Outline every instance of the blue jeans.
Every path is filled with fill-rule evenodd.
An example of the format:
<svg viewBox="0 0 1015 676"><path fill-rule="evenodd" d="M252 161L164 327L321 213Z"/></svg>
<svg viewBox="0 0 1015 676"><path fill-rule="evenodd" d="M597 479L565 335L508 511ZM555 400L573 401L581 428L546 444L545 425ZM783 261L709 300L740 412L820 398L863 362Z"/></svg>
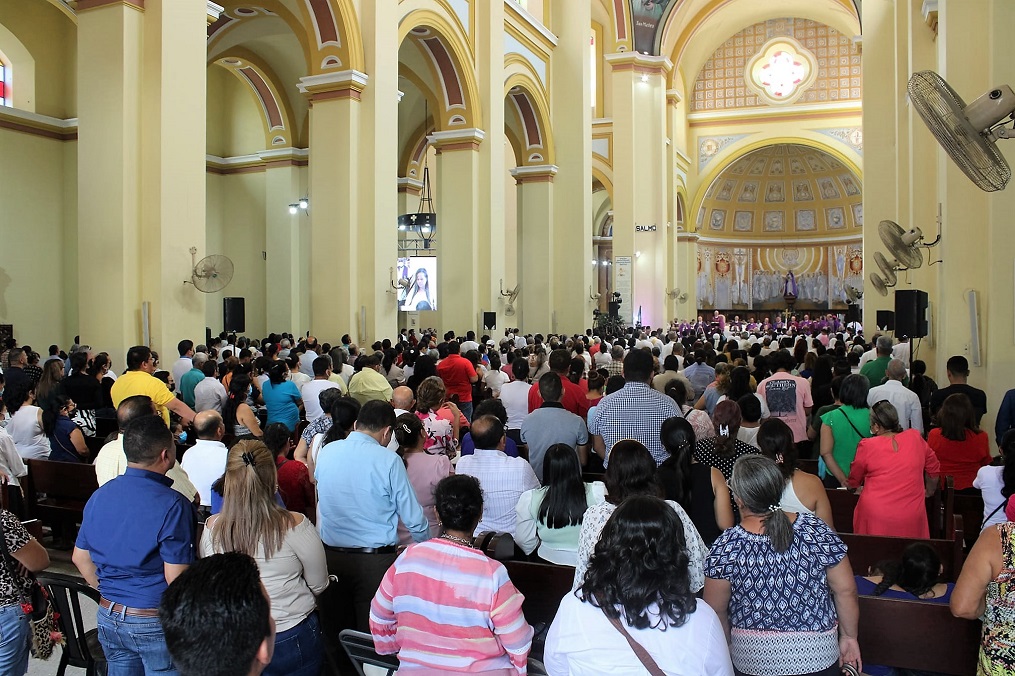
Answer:
<svg viewBox="0 0 1015 676"><path fill-rule="evenodd" d="M0 607L0 674L15 676L22 676L27 673L28 668L30 639L31 634L28 616L22 610L20 604L14 604Z"/></svg>
<svg viewBox="0 0 1015 676"><path fill-rule="evenodd" d="M152 674L158 674L166 676L179 676L167 648L161 625L157 617L140 617L124 615L120 612L114 613L100 606L97 610L97 620L98 636L107 661L107 676L144 676Z"/></svg>
<svg viewBox="0 0 1015 676"><path fill-rule="evenodd" d="M458 404L459 409L466 419L471 423L474 408L472 400L468 402L462 402Z"/></svg>
<svg viewBox="0 0 1015 676"><path fill-rule="evenodd" d="M323 647L319 623L316 612L310 615L298 625L276 635L272 660L270 664L263 672L266 676L317 676L320 672L323 660Z"/></svg>

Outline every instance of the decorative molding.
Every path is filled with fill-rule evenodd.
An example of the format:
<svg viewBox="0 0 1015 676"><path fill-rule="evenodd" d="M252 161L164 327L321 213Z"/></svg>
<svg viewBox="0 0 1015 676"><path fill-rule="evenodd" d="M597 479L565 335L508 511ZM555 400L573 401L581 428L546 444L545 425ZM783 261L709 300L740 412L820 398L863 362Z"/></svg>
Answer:
<svg viewBox="0 0 1015 676"><path fill-rule="evenodd" d="M334 99L353 99L359 101L369 81L369 76L362 72L354 70L346 70L338 72L314 75L301 77L297 86L300 92L307 95L311 101Z"/></svg>
<svg viewBox="0 0 1015 676"><path fill-rule="evenodd" d="M532 16L529 12L514 0L503 0L507 9L506 14L510 15L515 14L531 28L542 37L545 42L554 47L558 45L558 38L543 25L541 21Z"/></svg>
<svg viewBox="0 0 1015 676"><path fill-rule="evenodd" d="M398 192L414 195L419 195L424 185L422 181L409 177L399 177L397 180Z"/></svg>
<svg viewBox="0 0 1015 676"><path fill-rule="evenodd" d="M668 89L666 92L667 102L669 105L676 106L683 100L683 96L678 90L672 89Z"/></svg>
<svg viewBox="0 0 1015 676"><path fill-rule="evenodd" d="M262 172L269 168L288 166L303 167L309 164L309 149L295 148L286 148L282 149L270 149L247 155L224 157L206 154L206 172L221 175L227 175Z"/></svg>
<svg viewBox="0 0 1015 676"><path fill-rule="evenodd" d="M134 8L140 11L144 11L144 0L77 0L72 4L75 11L79 13L85 11L111 5L122 5Z"/></svg>
<svg viewBox="0 0 1015 676"><path fill-rule="evenodd" d="M63 141L72 141L78 139L78 118L61 119L19 109L11 107L0 106L0 128L12 130L46 138Z"/></svg>
<svg viewBox="0 0 1015 676"><path fill-rule="evenodd" d="M210 25L216 22L224 11L224 7L215 3L210 0L206 0L207 10L207 23Z"/></svg>
<svg viewBox="0 0 1015 676"><path fill-rule="evenodd" d="M831 237L827 236L787 237L779 234L774 240L772 235L759 235L749 238L739 237L711 237L697 233L690 233L697 235L700 244L723 245L773 246L777 243L781 247L788 245L811 246L818 246L826 244L837 244L862 243L862 236L858 233Z"/></svg>
<svg viewBox="0 0 1015 676"><path fill-rule="evenodd" d="M427 136L428 142L434 147L437 153L459 150L476 150L485 137L485 132L477 127L464 129L433 132Z"/></svg>
<svg viewBox="0 0 1015 676"><path fill-rule="evenodd" d="M863 156L863 130L861 126L853 127L841 127L825 129L814 129L814 131L833 138L849 146L860 155Z"/></svg>
<svg viewBox="0 0 1015 676"><path fill-rule="evenodd" d="M667 57L646 55L636 52L621 52L605 55L605 59L611 66L612 72L634 71L636 73L666 75L672 70L673 64Z"/></svg>
<svg viewBox="0 0 1015 676"><path fill-rule="evenodd" d="M798 104L784 108L755 108L729 109L721 111L692 112L687 115L690 126L702 126L709 123L726 123L747 118L760 121L798 117L805 117L812 113L818 113L825 117L853 115L862 115L862 104L856 100L848 102L813 104Z"/></svg>
<svg viewBox="0 0 1015 676"><path fill-rule="evenodd" d="M510 170L510 174L515 178L516 184L521 185L526 183L547 182L552 183L559 169L557 165L531 165L527 166L521 166Z"/></svg>
<svg viewBox="0 0 1015 676"><path fill-rule="evenodd" d="M752 135L752 133L718 136L710 136L700 137L698 140L697 152L698 156L698 168L699 172L713 160L725 148L735 142Z"/></svg>
<svg viewBox="0 0 1015 676"><path fill-rule="evenodd" d="M938 33L938 13L939 0L923 0L921 11L922 16L926 24L929 26L936 36Z"/></svg>

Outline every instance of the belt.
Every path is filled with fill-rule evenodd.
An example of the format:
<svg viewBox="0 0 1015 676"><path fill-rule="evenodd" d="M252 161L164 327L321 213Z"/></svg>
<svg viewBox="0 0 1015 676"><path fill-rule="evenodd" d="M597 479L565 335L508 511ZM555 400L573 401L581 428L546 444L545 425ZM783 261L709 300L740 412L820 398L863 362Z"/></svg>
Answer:
<svg viewBox="0 0 1015 676"><path fill-rule="evenodd" d="M102 608L110 610L113 613L122 613L127 616L150 617L158 617L158 608L133 608L125 606L122 604L114 603L103 597L100 597L99 604Z"/></svg>
<svg viewBox="0 0 1015 676"><path fill-rule="evenodd" d="M387 554L394 553L398 550L395 545L391 545L382 547L367 547L363 548L349 547L338 547L325 545L325 549L335 552L342 553L365 554Z"/></svg>

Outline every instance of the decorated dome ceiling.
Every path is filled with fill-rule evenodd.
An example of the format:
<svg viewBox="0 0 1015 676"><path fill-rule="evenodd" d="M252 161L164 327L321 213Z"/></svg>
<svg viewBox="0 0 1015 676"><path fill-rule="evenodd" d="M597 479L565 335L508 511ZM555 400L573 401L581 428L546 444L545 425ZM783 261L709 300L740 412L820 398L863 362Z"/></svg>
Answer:
<svg viewBox="0 0 1015 676"><path fill-rule="evenodd" d="M798 238L860 235L863 222L861 181L848 167L831 155L815 148L793 144L775 144L748 153L731 163L710 184L696 216L696 230L705 238Z"/></svg>

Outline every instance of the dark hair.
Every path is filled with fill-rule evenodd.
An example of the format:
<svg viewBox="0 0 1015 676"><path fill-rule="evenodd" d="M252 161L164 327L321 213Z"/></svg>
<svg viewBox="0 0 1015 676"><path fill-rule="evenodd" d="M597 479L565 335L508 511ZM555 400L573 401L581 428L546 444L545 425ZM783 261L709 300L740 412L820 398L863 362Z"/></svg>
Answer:
<svg viewBox="0 0 1015 676"><path fill-rule="evenodd" d="M544 401L559 402L563 394L563 385L558 374L551 372L547 372L541 376L538 382L538 389L541 397Z"/></svg>
<svg viewBox="0 0 1015 676"><path fill-rule="evenodd" d="M669 454L673 461L666 466L673 468L676 479L672 487L676 502L687 511L692 510L692 488L691 461L696 443L696 436L692 426L686 419L680 416L676 416L666 419L662 424L660 434L660 441Z"/></svg>
<svg viewBox="0 0 1015 676"><path fill-rule="evenodd" d="M591 391L603 390L606 386L607 380L606 372L598 369L590 369L587 380L588 388Z"/></svg>
<svg viewBox="0 0 1015 676"><path fill-rule="evenodd" d="M588 506L585 484L582 479L582 471L576 450L567 444L559 443L548 447L543 459L543 482L546 489L536 519L552 529L581 524L584 513Z"/></svg>
<svg viewBox="0 0 1015 676"><path fill-rule="evenodd" d="M223 407L222 416L227 434L234 434L234 429L237 422L237 412L239 405L245 403L251 383L249 375L239 371L235 371L231 379L226 402Z"/></svg>
<svg viewBox="0 0 1015 676"><path fill-rule="evenodd" d="M897 585L914 596L921 597L932 589L937 583L940 575L941 561L936 551L928 545L920 542L913 542L904 550L901 561L889 560L879 562L875 567L882 575L882 580L875 588L873 594L879 597L892 586Z"/></svg>
<svg viewBox="0 0 1015 676"><path fill-rule="evenodd" d="M789 549L793 539L793 527L784 511L779 507L785 484L785 478L772 459L757 454L749 454L740 457L734 464L730 480L730 490L742 503L745 508L762 519L763 534L768 536L772 546L776 552L782 553Z"/></svg>
<svg viewBox="0 0 1015 676"><path fill-rule="evenodd" d="M616 443L610 451L604 478L608 494L606 499L613 504L619 504L629 496L638 495L662 495L655 481L656 463L652 456L645 446L636 440L626 439Z"/></svg>
<svg viewBox="0 0 1015 676"><path fill-rule="evenodd" d="M749 395L753 393L750 386L750 381L751 375L749 369L745 366L738 366L733 368L729 375L725 393L726 397L732 401L736 401L745 395Z"/></svg>
<svg viewBox="0 0 1015 676"><path fill-rule="evenodd" d="M648 496L634 496L622 503L606 523L589 562L589 566L578 594L581 600L599 608L609 617L619 618L622 611L627 625L638 629L682 626L697 606L690 588L688 566L689 562L683 525L673 509L659 498ZM657 611L658 619L652 618Z"/></svg>
<svg viewBox="0 0 1015 676"><path fill-rule="evenodd" d="M665 371L679 371L680 367L680 362L676 355L670 354L664 359L663 366Z"/></svg>
<svg viewBox="0 0 1015 676"><path fill-rule="evenodd" d="M330 357L325 356L321 356L314 359L312 363L313 376L318 377L327 375L327 371L332 367L332 361Z"/></svg>
<svg viewBox="0 0 1015 676"><path fill-rule="evenodd" d="M720 457L728 458L734 456L738 432L742 419L740 409L736 402L728 399L719 402L715 407L712 418L716 435L713 440L715 450Z"/></svg>
<svg viewBox="0 0 1015 676"><path fill-rule="evenodd" d="M127 370L132 371L139 370L143 364L147 362L152 356L152 351L147 346L141 345L132 347L127 351L126 360Z"/></svg>
<svg viewBox="0 0 1015 676"><path fill-rule="evenodd" d="M473 417L476 418L487 415L491 415L499 419L506 425L508 415L505 407L502 401L498 398L491 397L484 400L475 406Z"/></svg>
<svg viewBox="0 0 1015 676"><path fill-rule="evenodd" d="M284 423L270 423L263 430L262 440L264 444L272 454L274 456L278 456L281 452L288 451L288 442L291 437L291 433Z"/></svg>
<svg viewBox="0 0 1015 676"><path fill-rule="evenodd" d="M124 427L123 449L128 462L144 465L149 465L158 459L163 451L174 448L174 441L173 436L162 417L158 415L145 415L131 421Z"/></svg>
<svg viewBox="0 0 1015 676"><path fill-rule="evenodd" d="M194 348L194 342L188 339L183 339L178 344L178 352L181 357L185 355L189 351Z"/></svg>
<svg viewBox="0 0 1015 676"><path fill-rule="evenodd" d="M1003 486L1000 493L1007 499L1015 493L1015 428L1008 430L1002 437L999 447L1004 463L1002 472Z"/></svg>
<svg viewBox="0 0 1015 676"><path fill-rule="evenodd" d="M781 349L769 355L769 361L772 367L777 371L779 370L792 371L797 362L792 353L784 349Z"/></svg>
<svg viewBox="0 0 1015 676"><path fill-rule="evenodd" d="M421 435L424 431L424 427L422 422L416 414L409 412L397 416L394 431L394 435L398 445L396 452L402 459L407 468L407 463L406 452L418 444L421 439Z"/></svg>
<svg viewBox="0 0 1015 676"><path fill-rule="evenodd" d="M122 400L116 410L118 429L122 432L131 421L143 416L153 415L154 407L152 399L146 395L133 395Z"/></svg>
<svg viewBox="0 0 1015 676"><path fill-rule="evenodd" d="M964 376L969 376L969 369L968 360L964 357L960 355L949 357L946 363L946 367L947 371L955 375Z"/></svg>
<svg viewBox="0 0 1015 676"><path fill-rule="evenodd" d="M678 410L682 411L684 406L687 405L687 388L683 381L679 379L673 379L666 384L663 392L677 403Z"/></svg>
<svg viewBox="0 0 1015 676"><path fill-rule="evenodd" d="M651 378L654 368L654 362L652 354L642 349L631 349L624 358L623 363L623 372L625 380L641 382L646 382Z"/></svg>
<svg viewBox="0 0 1015 676"><path fill-rule="evenodd" d="M51 437L55 431L56 423L62 409L71 401L70 397L62 393L57 393L49 401L47 405L42 411L43 430L45 435Z"/></svg>
<svg viewBox="0 0 1015 676"><path fill-rule="evenodd" d="M332 423L322 442L322 447L334 441L345 439L352 430L359 416L361 408L359 403L351 397L342 396L335 400L330 408Z"/></svg>
<svg viewBox="0 0 1015 676"><path fill-rule="evenodd" d="M958 393L950 395L944 399L937 413L937 420L941 430L941 434L947 439L955 441L965 441L967 429L975 434L980 432L976 418L976 413L969 398L966 394Z"/></svg>
<svg viewBox="0 0 1015 676"><path fill-rule="evenodd" d="M757 422L761 419L762 415L761 403L757 396L753 394L746 394L737 399L736 402L741 412L742 421L753 423Z"/></svg>
<svg viewBox="0 0 1015 676"><path fill-rule="evenodd" d="M475 477L463 474L454 474L441 480L434 489L435 506L439 517L445 529L472 532L477 524L483 512L483 499L482 492L479 482Z"/></svg>
<svg viewBox="0 0 1015 676"><path fill-rule="evenodd" d="M107 364L110 364L110 360L108 354L104 352L101 352L94 357L88 368L88 374L94 376L98 375Z"/></svg>
<svg viewBox="0 0 1015 676"><path fill-rule="evenodd" d="M201 370L203 374L206 378L214 378L216 374L218 366L214 360L210 359L201 365Z"/></svg>
<svg viewBox="0 0 1015 676"><path fill-rule="evenodd" d="M262 587L258 566L250 556L236 551L203 557L191 564L163 593L159 606L159 619L172 660L183 676L246 676L262 642L272 634L270 602Z"/></svg>
<svg viewBox="0 0 1015 676"><path fill-rule="evenodd" d="M797 454L793 432L785 422L777 418L768 418L760 424L756 442L762 454L775 462L786 480L791 478L796 469L797 463Z"/></svg>
<svg viewBox="0 0 1015 676"><path fill-rule="evenodd" d="M858 374L851 374L843 379L842 383L839 390L839 399L842 404L851 406L855 408L868 408L867 398L870 390L870 384L868 380L865 376Z"/></svg>
<svg viewBox="0 0 1015 676"><path fill-rule="evenodd" d="M476 449L495 449L505 435L504 424L500 419L492 415L486 415L475 418L472 422L471 433Z"/></svg>
<svg viewBox="0 0 1015 676"><path fill-rule="evenodd" d="M524 381L528 377L529 371L529 367L528 360L523 357L517 357L511 364L512 373L515 379Z"/></svg>
<svg viewBox="0 0 1015 676"><path fill-rule="evenodd" d="M356 425L358 429L373 432L379 432L388 427L394 427L395 421L394 409L389 402L373 400L364 403L361 407L357 418Z"/></svg>
<svg viewBox="0 0 1015 676"><path fill-rule="evenodd" d="M587 364L583 358L579 356L576 356L570 361L568 371L568 379L575 384L579 384L586 370Z"/></svg>
<svg viewBox="0 0 1015 676"><path fill-rule="evenodd" d="M88 365L88 352L80 351L71 354L69 358L72 373L76 373L84 370Z"/></svg>
<svg viewBox="0 0 1015 676"><path fill-rule="evenodd" d="M571 360L570 353L565 349L559 348L551 351L548 358L547 362L550 370L560 374L566 374L569 368Z"/></svg>
<svg viewBox="0 0 1015 676"><path fill-rule="evenodd" d="M288 373L288 368L285 362L277 361L279 362L272 362L268 369L267 368L268 379L272 386L279 385L286 381L286 376Z"/></svg>

